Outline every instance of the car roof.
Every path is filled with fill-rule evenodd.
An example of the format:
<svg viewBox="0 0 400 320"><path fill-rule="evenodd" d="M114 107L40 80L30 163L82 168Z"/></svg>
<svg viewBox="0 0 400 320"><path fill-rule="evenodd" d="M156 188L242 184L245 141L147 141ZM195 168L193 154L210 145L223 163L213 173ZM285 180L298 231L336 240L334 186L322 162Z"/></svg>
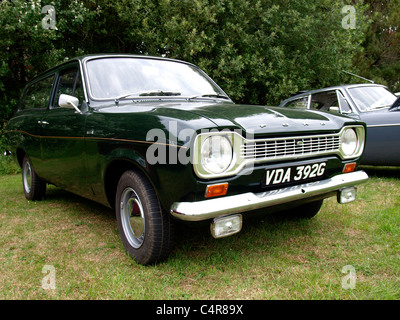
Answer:
<svg viewBox="0 0 400 320"><path fill-rule="evenodd" d="M371 86L378 87L385 87L386 89L386 86L380 84L370 83L359 83L357 84L345 84L334 86L317 89L307 90L297 92L290 97L281 102L280 106L281 105L291 100L312 94L321 92L334 90L343 89L347 89L357 87L367 87Z"/></svg>
<svg viewBox="0 0 400 320"><path fill-rule="evenodd" d="M170 58L155 56L135 54L111 53L101 53L99 54L91 54L83 55L71 58L65 58L69 59L61 63L57 64L57 65L42 72L28 81L27 84L34 82L38 79L44 77L50 73L54 72L65 65L69 64L72 62L80 62L84 63L85 62L93 59L108 58L124 57L131 58L142 58L162 60L172 61L179 62L187 64L192 65L191 63L184 61Z"/></svg>

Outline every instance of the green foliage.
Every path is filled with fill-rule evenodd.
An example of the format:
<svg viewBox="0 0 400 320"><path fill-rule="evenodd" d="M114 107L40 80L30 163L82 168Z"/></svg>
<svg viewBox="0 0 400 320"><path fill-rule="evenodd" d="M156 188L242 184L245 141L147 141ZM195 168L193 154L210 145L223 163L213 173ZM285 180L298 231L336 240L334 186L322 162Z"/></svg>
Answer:
<svg viewBox="0 0 400 320"><path fill-rule="evenodd" d="M311 1L295 0L287 1L255 0L134 0L77 0L29 1L0 1L0 104L0 123L10 117L25 83L38 73L68 58L83 54L113 52L145 54L177 58L195 63L205 70L235 101L262 104L276 104L296 91L337 84L348 81L350 77L339 70L358 71L351 63L362 50L361 43L368 25L362 4L356 4L357 20L357 29L344 29L341 24L344 14L340 11L347 3L343 0L315 0ZM55 6L56 14L56 29L44 29L41 24L45 15L40 10L48 4Z"/></svg>
<svg viewBox="0 0 400 320"><path fill-rule="evenodd" d="M369 6L366 12L370 20L369 26L366 32L365 39L363 43L364 53L359 57L354 62L359 69L363 76L373 80L377 83L385 84L394 92L400 92L400 34L400 0L381 0L383 1L365 0Z"/></svg>

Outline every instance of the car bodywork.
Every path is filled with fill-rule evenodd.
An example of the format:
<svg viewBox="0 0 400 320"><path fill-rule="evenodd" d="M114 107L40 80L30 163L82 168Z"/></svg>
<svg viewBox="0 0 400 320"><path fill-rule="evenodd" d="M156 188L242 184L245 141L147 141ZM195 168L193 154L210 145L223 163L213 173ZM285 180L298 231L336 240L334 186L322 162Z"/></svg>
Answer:
<svg viewBox="0 0 400 320"><path fill-rule="evenodd" d="M400 166L400 106L394 103L399 99L384 86L376 84L350 84L307 91L296 94L280 103L280 107L329 111L343 114L366 123L368 134L364 154L361 164L368 165Z"/></svg>
<svg viewBox="0 0 400 320"><path fill-rule="evenodd" d="M19 109L8 123L5 130L8 151L22 168L24 190L28 199L38 200L44 196L43 188L47 182L115 209L122 240L129 254L140 263L147 264L164 260L170 251L171 227L175 220L211 222L211 231L216 238L240 232L242 221L241 213L263 208L268 212L294 208L304 208L304 216L317 214L323 198L338 195L338 201L344 203L355 199L355 186L366 181L369 176L356 169L363 152L365 137L365 124L354 119L322 112L236 104L204 73L194 65L172 59L129 55L94 55L73 59L42 74L29 83L23 93ZM115 78L130 67L131 58L137 68L147 66L141 71L153 86L146 91L141 87L135 90L131 87L118 91L128 77L139 77L140 73L130 69L119 85ZM178 74L178 80L162 81L177 71L163 70L166 64L185 69L185 76ZM187 89L187 72L192 73L193 89ZM170 82L183 80L180 93ZM118 71L119 65L130 62ZM39 190L37 198L31 192Z"/></svg>

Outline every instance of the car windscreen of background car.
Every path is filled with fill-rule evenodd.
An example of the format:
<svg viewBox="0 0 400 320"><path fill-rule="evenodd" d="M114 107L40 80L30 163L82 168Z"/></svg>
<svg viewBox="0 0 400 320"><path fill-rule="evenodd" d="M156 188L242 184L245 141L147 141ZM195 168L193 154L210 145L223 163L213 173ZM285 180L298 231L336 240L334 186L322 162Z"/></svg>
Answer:
<svg viewBox="0 0 400 320"><path fill-rule="evenodd" d="M366 86L364 87L356 87L348 89L352 97L360 111L364 112L365 111L369 111L389 107L393 104L397 97L389 91L383 87L378 87Z"/></svg>
<svg viewBox="0 0 400 320"><path fill-rule="evenodd" d="M96 59L87 62L87 68L89 84L91 95L94 99L114 99L126 95L137 97L141 96L143 92L171 92L175 96L190 97L205 94L224 94L218 88L204 76L200 70L187 64L165 60L150 59L142 58L118 58Z"/></svg>

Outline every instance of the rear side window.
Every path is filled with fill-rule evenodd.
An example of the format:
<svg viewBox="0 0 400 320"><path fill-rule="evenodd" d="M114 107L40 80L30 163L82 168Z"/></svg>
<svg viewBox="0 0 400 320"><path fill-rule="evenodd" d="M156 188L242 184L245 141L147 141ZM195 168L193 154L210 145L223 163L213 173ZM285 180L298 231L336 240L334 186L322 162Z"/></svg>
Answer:
<svg viewBox="0 0 400 320"><path fill-rule="evenodd" d="M293 108L298 109L307 109L308 105L308 96L305 96L298 99L292 101L285 105L285 107Z"/></svg>
<svg viewBox="0 0 400 320"><path fill-rule="evenodd" d="M20 103L19 110L47 108L49 104L49 100L54 79L54 75L52 75L33 83L27 87Z"/></svg>

